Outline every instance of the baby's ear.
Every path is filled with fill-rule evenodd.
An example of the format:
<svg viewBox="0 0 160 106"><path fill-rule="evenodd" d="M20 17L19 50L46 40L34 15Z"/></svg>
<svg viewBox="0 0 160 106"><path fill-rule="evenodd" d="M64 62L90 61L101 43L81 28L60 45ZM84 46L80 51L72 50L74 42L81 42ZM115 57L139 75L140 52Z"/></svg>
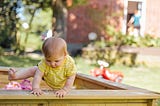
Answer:
<svg viewBox="0 0 160 106"><path fill-rule="evenodd" d="M66 56L67 54L65 51L64 55Z"/></svg>
<svg viewBox="0 0 160 106"><path fill-rule="evenodd" d="M64 53L65 57L68 53L66 50Z"/></svg>

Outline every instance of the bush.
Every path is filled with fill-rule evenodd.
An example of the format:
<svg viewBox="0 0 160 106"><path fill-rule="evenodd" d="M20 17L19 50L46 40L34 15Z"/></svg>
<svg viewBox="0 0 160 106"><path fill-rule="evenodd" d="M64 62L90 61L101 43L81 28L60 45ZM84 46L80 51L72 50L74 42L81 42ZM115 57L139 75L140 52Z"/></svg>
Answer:
<svg viewBox="0 0 160 106"><path fill-rule="evenodd" d="M136 64L135 60L136 60L137 53L135 52L125 52L121 51L122 46L137 47L160 47L160 38L156 38L151 36L152 35L145 35L144 37L138 36L140 37L135 37L130 35L124 34L115 30L112 26L107 26L107 30L108 36L99 40L97 40L91 43L85 48L83 49L82 54L83 57L89 59L93 61L102 60L106 61L110 63L110 65L112 65L116 63L124 64L130 66L135 66Z"/></svg>

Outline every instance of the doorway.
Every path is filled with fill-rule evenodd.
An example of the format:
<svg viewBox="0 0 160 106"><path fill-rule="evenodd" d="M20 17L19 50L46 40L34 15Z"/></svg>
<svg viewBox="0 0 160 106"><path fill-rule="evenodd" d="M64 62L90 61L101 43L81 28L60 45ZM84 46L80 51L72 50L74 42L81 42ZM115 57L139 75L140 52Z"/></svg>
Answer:
<svg viewBox="0 0 160 106"><path fill-rule="evenodd" d="M125 0L124 3L124 25L123 23L124 27L123 25L123 31L124 33L128 33L128 25L127 25L130 19L134 14L134 11L137 10L138 10L141 17L141 21L140 22L141 26L140 31L140 35L142 35L143 37L144 33L145 25L145 21L146 7L146 1L144 0Z"/></svg>

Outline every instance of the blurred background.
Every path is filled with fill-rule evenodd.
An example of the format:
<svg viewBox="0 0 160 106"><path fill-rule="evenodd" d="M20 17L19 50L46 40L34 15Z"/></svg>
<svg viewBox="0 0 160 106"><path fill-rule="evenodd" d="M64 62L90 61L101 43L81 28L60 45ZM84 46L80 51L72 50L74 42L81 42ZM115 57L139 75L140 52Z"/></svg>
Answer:
<svg viewBox="0 0 160 106"><path fill-rule="evenodd" d="M160 4L160 0L44 0L0 0L0 66L15 67L28 67L37 64L43 56L41 52L41 46L44 40L52 36L53 33L58 33L59 36L66 40L68 47L69 54L74 57L79 72L90 75L90 70L99 67L97 63L98 60L102 60L109 63L109 67L110 71L116 71L124 73L124 77L121 83L147 89L153 91L160 92L160 53L160 26L159 21L160 17L158 7ZM131 18L135 16L134 11L138 11L139 19L139 26L137 30L134 24L135 20L129 24Z"/></svg>

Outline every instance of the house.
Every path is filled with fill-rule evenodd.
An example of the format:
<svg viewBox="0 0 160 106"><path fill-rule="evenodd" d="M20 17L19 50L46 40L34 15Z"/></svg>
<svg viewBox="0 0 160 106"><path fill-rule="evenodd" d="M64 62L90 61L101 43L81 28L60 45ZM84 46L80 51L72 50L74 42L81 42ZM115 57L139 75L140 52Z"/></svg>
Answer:
<svg viewBox="0 0 160 106"><path fill-rule="evenodd" d="M135 9L139 10L141 17L141 33L142 35L149 34L153 36L155 36L160 37L160 26L157 22L159 21L160 15L159 16L160 12L158 9L159 5L160 5L160 1L158 0L124 0L124 14L123 25L122 29L123 27L123 32L126 32L127 28L126 24L128 21L130 17L134 12Z"/></svg>
<svg viewBox="0 0 160 106"><path fill-rule="evenodd" d="M69 46L69 50L75 52L80 49L86 44L90 42L88 38L89 33L93 32L101 36L108 36L105 32L105 25L109 24L115 27L117 31L122 31L123 33L127 33L127 24L130 18L133 14L135 9L139 10L141 17L141 27L140 31L142 36L146 34L150 34L152 36L160 37L160 26L159 22L160 16L160 12L158 8L160 4L160 0L86 0L87 4L80 6L75 7L68 10L68 18L67 31L67 35L66 39Z"/></svg>

